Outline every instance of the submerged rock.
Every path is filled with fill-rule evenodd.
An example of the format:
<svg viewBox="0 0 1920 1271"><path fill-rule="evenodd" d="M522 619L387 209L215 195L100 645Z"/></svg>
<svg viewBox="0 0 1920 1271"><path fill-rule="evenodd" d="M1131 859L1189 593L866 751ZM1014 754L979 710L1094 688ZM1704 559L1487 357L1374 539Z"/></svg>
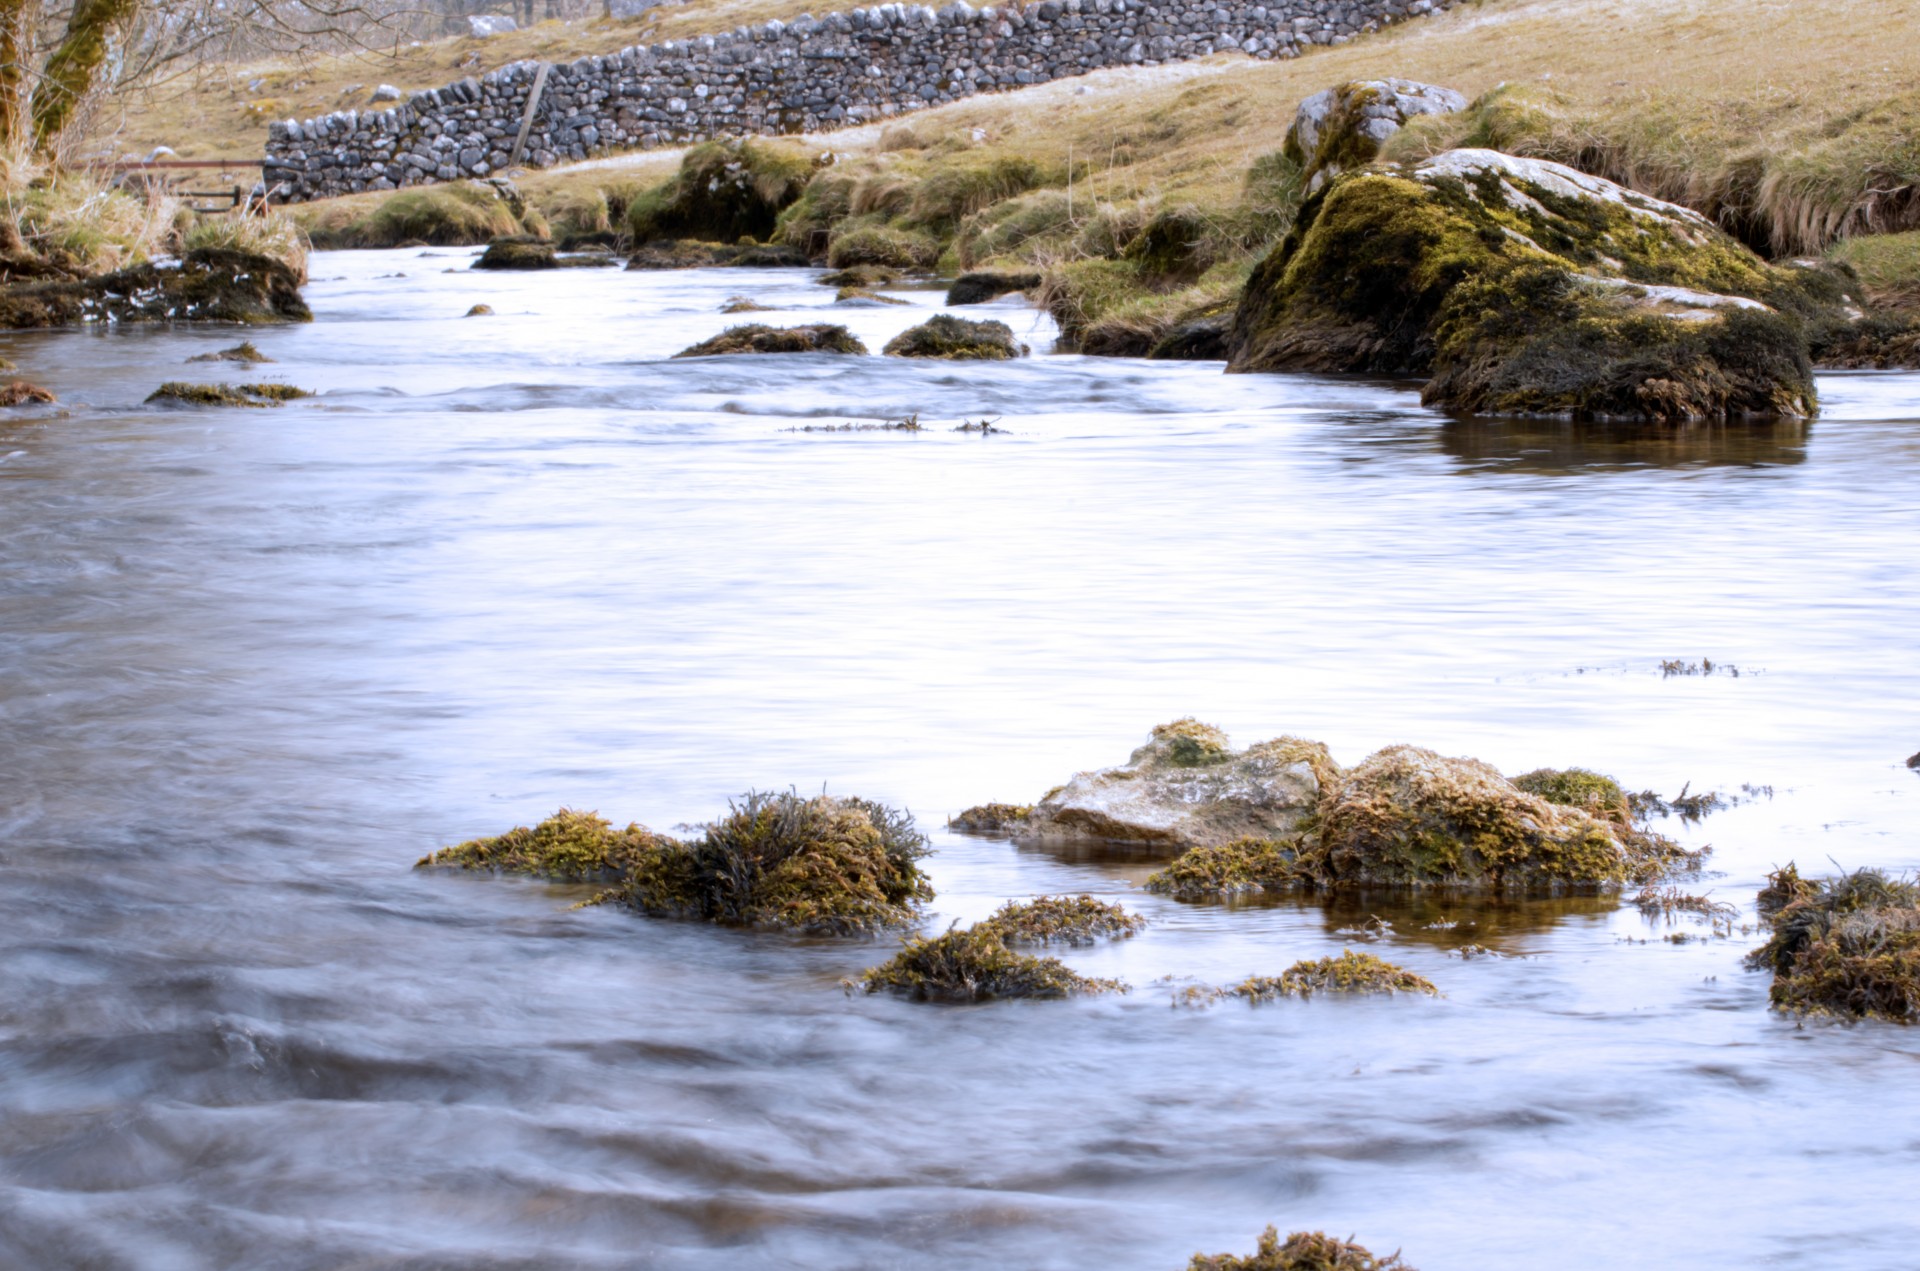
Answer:
<svg viewBox="0 0 1920 1271"><path fill-rule="evenodd" d="M1027 902L1009 902L980 925L994 930L1008 945L1056 943L1074 945L1091 944L1101 937L1124 938L1133 936L1146 925L1144 918L1129 913L1121 906L1083 894L1078 896L1043 896Z"/></svg>
<svg viewBox="0 0 1920 1271"><path fill-rule="evenodd" d="M822 285L838 288L851 287L869 289L897 281L900 276L899 270L884 266L867 264L848 267L823 274L816 281Z"/></svg>
<svg viewBox="0 0 1920 1271"><path fill-rule="evenodd" d="M865 355L868 349L842 325L814 324L780 329L759 323L731 327L719 335L683 350L672 356L679 358L722 355L821 352Z"/></svg>
<svg viewBox="0 0 1920 1271"><path fill-rule="evenodd" d="M1078 774L1042 799L1022 822L1008 825L1016 837L1027 839L1085 839L1152 844L1172 848L1223 844L1249 837L1269 839L1293 835L1316 804L1324 784L1338 773L1324 746L1287 736L1234 752L1225 733L1189 718L1154 728L1149 742L1134 751L1124 766Z"/></svg>
<svg viewBox="0 0 1920 1271"><path fill-rule="evenodd" d="M288 401L313 396L310 392L287 384L264 383L234 385L166 382L148 396L147 402L169 402L187 405L245 407L267 407L280 405Z"/></svg>
<svg viewBox="0 0 1920 1271"><path fill-rule="evenodd" d="M539 825L442 849L423 858L416 867L454 867L526 874L564 881L605 881L615 885L595 898L597 903L622 902L648 915L709 921L725 925L778 927L832 934L873 932L912 921L934 891L917 864L928 852L926 841L907 813L865 799L748 792L695 840L682 841L632 825L618 831L596 814L563 809Z"/></svg>
<svg viewBox="0 0 1920 1271"><path fill-rule="evenodd" d="M190 356L185 360L189 363L224 362L234 362L246 364L258 364L271 363L275 360L264 354L250 341L245 341L239 344L226 349Z"/></svg>
<svg viewBox="0 0 1920 1271"><path fill-rule="evenodd" d="M476 303L463 315L464 317L485 316L492 316L495 312L490 305L483 303Z"/></svg>
<svg viewBox="0 0 1920 1271"><path fill-rule="evenodd" d="M1252 274L1234 319L1230 371L1296 370L1430 375L1422 401L1459 412L1669 421L1810 415L1816 408L1803 319L1832 312L1843 299L1819 272L1773 268L1697 213L1557 164L1484 150L1454 150L1406 168L1371 168L1342 174L1305 203L1292 230Z"/></svg>
<svg viewBox="0 0 1920 1271"><path fill-rule="evenodd" d="M15 379L10 382L0 386L0 407L9 408L32 404L56 404L57 399L51 391L22 379Z"/></svg>
<svg viewBox="0 0 1920 1271"><path fill-rule="evenodd" d="M849 286L841 288L836 294L835 303L843 306L864 307L902 306L910 303L904 300L887 296L862 288Z"/></svg>
<svg viewBox="0 0 1920 1271"><path fill-rule="evenodd" d="M1256 1003L1287 997L1309 998L1316 993L1354 995L1409 993L1438 996L1437 988L1423 977L1370 954L1357 954L1347 949L1340 956L1298 961L1276 977L1251 977L1241 983L1219 991L1221 996L1241 997Z"/></svg>
<svg viewBox="0 0 1920 1271"><path fill-rule="evenodd" d="M1317 93L1301 101L1283 145L1283 154L1299 167L1306 194L1312 195L1341 172L1371 163L1379 154L1382 143L1416 116L1455 113L1466 108L1469 100L1456 90L1397 78L1351 81Z"/></svg>
<svg viewBox="0 0 1920 1271"><path fill-rule="evenodd" d="M1315 1232L1294 1232L1282 1243L1275 1228L1270 1226L1260 1238L1256 1252L1247 1258L1230 1254L1194 1255L1187 1271L1415 1271L1396 1254L1378 1258L1363 1246Z"/></svg>
<svg viewBox="0 0 1920 1271"><path fill-rule="evenodd" d="M882 350L888 356L950 360L1009 360L1028 355L1028 347L1016 341L1010 326L999 321L974 321L941 314L894 337Z"/></svg>
<svg viewBox="0 0 1920 1271"><path fill-rule="evenodd" d="M747 296L731 296L723 303L720 312L730 314L753 312L764 312L771 311L771 307L762 304Z"/></svg>
<svg viewBox="0 0 1920 1271"><path fill-rule="evenodd" d="M29 282L0 287L0 328L39 328L98 323L136 323L174 321L211 321L253 324L311 321L312 314L299 294L299 279L287 265L275 259L229 248L193 249L175 264L142 264L90 279Z"/></svg>
<svg viewBox="0 0 1920 1271"><path fill-rule="evenodd" d="M1772 924L1771 938L1746 958L1749 968L1773 972L1770 999L1774 1007L1803 1014L1827 1014L1851 1018L1872 1017L1903 1023L1920 1021L1920 884L1866 868L1815 883L1805 882L1790 865L1772 876L1760 897L1761 912Z"/></svg>
<svg viewBox="0 0 1920 1271"><path fill-rule="evenodd" d="M1042 284L1042 276L1035 272L972 271L961 275L950 287L945 299L947 306L961 306L985 303L1007 294L1032 291Z"/></svg>

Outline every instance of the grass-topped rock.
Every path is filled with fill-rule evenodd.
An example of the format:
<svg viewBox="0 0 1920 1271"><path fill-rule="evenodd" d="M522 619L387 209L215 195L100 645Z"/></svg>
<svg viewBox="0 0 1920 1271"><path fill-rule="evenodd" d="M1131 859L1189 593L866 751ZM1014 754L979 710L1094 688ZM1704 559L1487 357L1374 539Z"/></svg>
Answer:
<svg viewBox="0 0 1920 1271"><path fill-rule="evenodd" d="M995 931L1008 945L1033 944L1088 945L1101 938L1129 938L1145 926L1145 919L1126 911L1122 906L1083 894L1076 896L1043 896L1027 902L1009 902L980 925Z"/></svg>
<svg viewBox="0 0 1920 1271"><path fill-rule="evenodd" d="M1920 1019L1920 884L1867 868L1815 882L1802 879L1791 864L1773 875L1760 897L1760 910L1773 927L1769 940L1747 957L1748 967L1773 973L1769 999L1776 1008L1803 1014L1824 1014L1850 1018L1872 1017L1908 1024Z"/></svg>
<svg viewBox="0 0 1920 1271"><path fill-rule="evenodd" d="M686 358L725 355L823 352L841 354L865 355L869 350L844 326L832 324L812 324L783 328L760 324L746 324L732 327L718 335L675 354L674 358Z"/></svg>
<svg viewBox="0 0 1920 1271"><path fill-rule="evenodd" d="M784 142L760 139L730 142L705 142L688 149L676 174L664 184L634 198L627 208L627 229L636 245L666 239L694 239L717 243L737 243L742 237L763 242L773 235L780 212L796 201L817 169L813 154Z"/></svg>
<svg viewBox="0 0 1920 1271"><path fill-rule="evenodd" d="M1025 356L1030 350L1015 339L1010 326L998 321L975 321L941 314L896 336L884 346L883 353L888 356L950 360L1009 360Z"/></svg>
<svg viewBox="0 0 1920 1271"><path fill-rule="evenodd" d="M1397 78L1351 81L1312 95L1301 101L1281 153L1299 169L1306 194L1315 193L1339 173L1374 162L1383 143L1415 116L1460 112L1470 104L1464 95L1452 89Z"/></svg>
<svg viewBox="0 0 1920 1271"><path fill-rule="evenodd" d="M1429 375L1423 401L1456 412L1676 421L1764 416L1804 417L1814 412L1807 320L1840 313L1846 298L1834 279L1819 271L1774 268L1699 214L1551 162L1462 148L1403 167L1366 168L1342 174L1306 201L1288 235L1253 272L1235 316L1229 370L1310 370Z"/></svg>
<svg viewBox="0 0 1920 1271"><path fill-rule="evenodd" d="M1288 997L1306 998L1318 994L1349 995L1387 995L1401 993L1437 996L1437 988L1423 977L1373 955L1346 950L1340 956L1298 961L1277 976L1256 976L1220 991L1221 996L1239 997L1257 1003Z"/></svg>
<svg viewBox="0 0 1920 1271"><path fill-rule="evenodd" d="M476 270L529 271L557 269L560 265L553 243L526 237L494 239L471 267Z"/></svg>
<svg viewBox="0 0 1920 1271"><path fill-rule="evenodd" d="M199 406L249 407L274 407L289 401L313 396L310 392L290 385L274 383L260 383L233 385L170 381L163 384L146 398L147 402Z"/></svg>
<svg viewBox="0 0 1920 1271"><path fill-rule="evenodd" d="M1396 1254L1380 1257L1358 1244L1328 1236L1319 1232L1293 1232L1281 1241L1276 1228L1269 1226L1261 1237L1254 1255L1246 1256L1228 1254L1194 1255L1187 1271L1416 1271Z"/></svg>
<svg viewBox="0 0 1920 1271"><path fill-rule="evenodd" d="M1302 861L1299 840L1282 841L1269 838L1247 837L1225 844L1196 847L1182 854L1167 867L1150 875L1145 884L1147 890L1186 900L1212 899L1250 893L1287 891L1318 882L1311 861Z"/></svg>
<svg viewBox="0 0 1920 1271"><path fill-rule="evenodd" d="M0 287L0 328L40 328L98 323L221 322L255 325L311 321L312 315L299 293L300 277L282 260L227 248L209 247L190 250L176 263L136 265L94 278L23 283Z"/></svg>
<svg viewBox="0 0 1920 1271"><path fill-rule="evenodd" d="M864 973L855 983L868 992L894 992L922 1002L970 1003L996 998L1056 998L1126 991L1118 981L1081 976L1056 959L1022 954L1009 947L996 928L980 923L972 928L956 928L933 938L909 940L900 953L887 962Z"/></svg>
<svg viewBox="0 0 1920 1271"><path fill-rule="evenodd" d="M524 874L564 881L595 881L613 884L595 899L622 902L648 915L836 934L868 933L911 922L934 891L917 864L929 851L910 814L864 799L749 792L694 840L679 840L633 825L618 831L596 814L563 810L539 825L443 849L420 860L420 867L454 867Z"/></svg>

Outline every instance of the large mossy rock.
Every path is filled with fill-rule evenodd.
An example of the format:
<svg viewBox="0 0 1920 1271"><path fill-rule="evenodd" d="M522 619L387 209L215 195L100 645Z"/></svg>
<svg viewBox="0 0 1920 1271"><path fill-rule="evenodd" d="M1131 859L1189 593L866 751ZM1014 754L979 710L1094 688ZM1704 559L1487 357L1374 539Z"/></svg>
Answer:
<svg viewBox="0 0 1920 1271"><path fill-rule="evenodd" d="M1017 341L1009 325L996 321L976 321L940 314L895 336L884 346L883 353L888 356L948 360L1011 360L1027 355L1029 348Z"/></svg>
<svg viewBox="0 0 1920 1271"><path fill-rule="evenodd" d="M103 323L144 323L178 321L224 322L254 325L311 321L312 315L299 292L299 278L287 265L276 259L226 248L203 248L188 252L177 264L141 264L106 275L80 280L34 282L0 287L0 327L20 329Z"/></svg>
<svg viewBox="0 0 1920 1271"><path fill-rule="evenodd" d="M1826 320L1847 308L1844 280L1834 272L1771 266L1701 216L1558 164L1482 150L1454 150L1405 168L1368 168L1339 176L1304 204L1294 228L1250 276L1230 336L1230 370L1430 374L1423 401L1456 412L1674 421L1760 416L1805 417L1816 409L1806 335L1808 319Z"/></svg>
<svg viewBox="0 0 1920 1271"><path fill-rule="evenodd" d="M732 327L718 335L673 355L678 358L724 355L821 352L863 355L869 351L845 326L830 324L812 324L783 328L760 324L745 324Z"/></svg>
<svg viewBox="0 0 1920 1271"><path fill-rule="evenodd" d="M1372 163L1384 142L1415 116L1453 113L1466 109L1469 99L1455 90L1398 78L1347 82L1305 98L1300 104L1283 145L1283 155L1298 167L1306 194L1315 193L1340 172Z"/></svg>
<svg viewBox="0 0 1920 1271"><path fill-rule="evenodd" d="M1150 741L1133 752L1126 765L1078 774L1016 821L1002 821L1003 828L1019 839L1127 842L1176 849L1223 844L1250 837L1276 838L1294 835L1338 770L1322 744L1284 737L1235 752L1224 732L1190 718L1154 728Z"/></svg>

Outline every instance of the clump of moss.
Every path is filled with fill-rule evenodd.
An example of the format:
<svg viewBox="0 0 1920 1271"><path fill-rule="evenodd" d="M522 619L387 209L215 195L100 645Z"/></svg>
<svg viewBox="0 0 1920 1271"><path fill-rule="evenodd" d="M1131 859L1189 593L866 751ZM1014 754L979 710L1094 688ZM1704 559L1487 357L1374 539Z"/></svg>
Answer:
<svg viewBox="0 0 1920 1271"><path fill-rule="evenodd" d="M975 834L1005 833L1024 823L1033 811L1032 805L1016 805L1004 803L989 803L969 808L949 819L947 826L962 833Z"/></svg>
<svg viewBox="0 0 1920 1271"><path fill-rule="evenodd" d="M9 408L32 404L46 404L55 403L57 399L51 391L21 379L16 379L0 386L0 407Z"/></svg>
<svg viewBox="0 0 1920 1271"><path fill-rule="evenodd" d="M1794 862L1790 862L1785 866L1768 873L1765 886L1757 893L1756 904L1757 910L1762 919L1770 920L1792 903L1816 898L1819 893L1819 885L1801 877Z"/></svg>
<svg viewBox="0 0 1920 1271"><path fill-rule="evenodd" d="M1524 792L1538 796L1557 805L1577 808L1598 819L1619 822L1631 820L1632 810L1627 794L1614 778L1582 768L1550 769L1535 769L1512 779L1512 784Z"/></svg>
<svg viewBox="0 0 1920 1271"><path fill-rule="evenodd" d="M226 349L190 356L185 360L189 363L218 362L235 362L247 364L272 363L273 359L264 354L250 341L244 341L237 345Z"/></svg>
<svg viewBox="0 0 1920 1271"><path fill-rule="evenodd" d="M560 266L552 243L524 237L494 239L471 267L478 270L507 270L522 271L555 269Z"/></svg>
<svg viewBox="0 0 1920 1271"><path fill-rule="evenodd" d="M781 212L798 200L817 169L815 154L786 143L762 140L703 143L688 149L675 176L659 187L634 197L627 210L628 230L635 244L661 239L692 238L725 243L736 243L742 236L761 242L774 235Z"/></svg>
<svg viewBox="0 0 1920 1271"><path fill-rule="evenodd" d="M1133 936L1147 924L1144 918L1127 912L1122 906L1083 894L1078 896L1042 896L1026 902L1009 902L980 925L995 930L1008 945L1056 943L1084 946L1104 937L1124 938Z"/></svg>
<svg viewBox="0 0 1920 1271"><path fill-rule="evenodd" d="M932 267L938 260L942 250L940 242L928 234L881 224L869 224L850 228L832 235L827 251L827 262L835 271L860 266L877 266L900 270L922 270Z"/></svg>
<svg viewBox="0 0 1920 1271"><path fill-rule="evenodd" d="M1148 745L1160 751L1167 763L1177 767L1198 767L1228 762L1233 753L1229 737L1223 730L1189 716L1152 728Z"/></svg>
<svg viewBox="0 0 1920 1271"><path fill-rule="evenodd" d="M1224 845L1196 847L1182 854L1167 867L1149 876L1145 884L1147 890L1185 900L1191 900L1255 892L1278 892L1312 884L1312 872L1300 862L1296 845L1271 839L1245 838Z"/></svg>
<svg viewBox="0 0 1920 1271"><path fill-rule="evenodd" d="M718 335L672 355L678 358L741 354L796 353L821 352L864 355L868 349L842 325L814 324L780 329L759 323L730 327Z"/></svg>
<svg viewBox="0 0 1920 1271"><path fill-rule="evenodd" d="M967 929L955 928L937 937L908 940L901 952L889 961L864 973L855 984L869 992L893 991L921 1001L968 1003L995 998L1052 998L1126 991L1118 981L1081 976L1056 959L1020 954L1008 947L999 928L983 922Z"/></svg>
<svg viewBox="0 0 1920 1271"><path fill-rule="evenodd" d="M1773 931L1767 943L1747 957L1748 967L1774 973L1769 997L1776 1008L1804 1014L1827 1014L1855 1018L1871 1017L1906 1023L1920 1019L1920 883L1890 877L1875 869L1862 869L1806 887L1796 878L1775 887L1784 904L1771 917Z"/></svg>
<svg viewBox="0 0 1920 1271"><path fill-rule="evenodd" d="M1286 997L1311 997L1314 993L1363 995L1371 994L1415 993L1435 996L1439 992L1429 980L1370 954L1357 954L1349 950L1338 957L1299 961L1276 977L1252 977L1238 985L1222 990L1222 995L1242 997L1256 1003Z"/></svg>
<svg viewBox="0 0 1920 1271"><path fill-rule="evenodd" d="M1356 1243L1342 1241L1319 1232L1294 1232L1282 1243L1275 1227L1269 1226L1260 1238L1255 1254L1244 1257L1230 1254L1194 1255L1187 1271L1415 1271L1396 1254L1381 1258Z"/></svg>
<svg viewBox="0 0 1920 1271"><path fill-rule="evenodd" d="M903 306L910 302L877 293L867 289L855 287L842 287L836 294L835 303L867 307L882 306Z"/></svg>
<svg viewBox="0 0 1920 1271"><path fill-rule="evenodd" d="M888 356L950 360L1010 360L1026 355L1026 347L1015 340L1012 330L1007 324L996 321L974 321L941 314L901 333L888 342L883 351Z"/></svg>
<svg viewBox="0 0 1920 1271"><path fill-rule="evenodd" d="M1316 865L1328 881L1348 884L1423 885L1507 888L1596 888L1655 876L1671 868L1677 848L1648 836L1625 840L1611 825L1575 808L1562 808L1512 785L1490 766L1473 759L1448 759L1418 747L1398 746L1381 751L1348 772L1338 788L1320 807Z"/></svg>
<svg viewBox="0 0 1920 1271"><path fill-rule="evenodd" d="M289 385L268 383L234 385L220 384L201 384L169 381L163 384L146 398L148 402L175 402L192 405L213 406L261 407L278 405L287 401L312 396L310 392Z"/></svg>
<svg viewBox="0 0 1920 1271"><path fill-rule="evenodd" d="M619 831L597 813L563 808L533 827L517 827L501 835L476 839L431 852L416 863L416 868L456 868L528 875L566 882L617 881L626 878L640 862L673 842L634 823Z"/></svg>
<svg viewBox="0 0 1920 1271"><path fill-rule="evenodd" d="M721 305L721 312L731 314L750 312L763 312L770 311L770 307L762 304L747 296L731 296Z"/></svg>

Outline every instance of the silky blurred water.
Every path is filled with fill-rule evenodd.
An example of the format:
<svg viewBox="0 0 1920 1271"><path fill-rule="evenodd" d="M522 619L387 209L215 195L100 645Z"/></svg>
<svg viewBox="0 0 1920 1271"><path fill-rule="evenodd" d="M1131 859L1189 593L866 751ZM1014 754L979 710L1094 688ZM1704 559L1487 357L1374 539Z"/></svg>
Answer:
<svg viewBox="0 0 1920 1271"><path fill-rule="evenodd" d="M1325 739L1344 762L1404 741L1518 770L1581 763L1655 791L1772 789L1676 834L1715 847L1708 889L1745 907L1771 865L1917 867L1920 583L1920 376L1830 376L1817 423L1645 432L1451 420L1421 410L1414 386L1053 355L1047 320L1012 300L990 306L1037 354L997 366L820 357L666 359L723 326L734 293L883 342L939 305L939 292L897 291L909 305L846 309L804 271L470 273L467 251L321 254L308 326L250 333L275 362L257 370L181 363L240 338L233 330L6 334L0 349L64 403L0 423L0 1264L33 1268L1180 1267L1193 1251L1249 1251L1264 1225L1352 1234L1425 1270L1912 1267L1920 1164L1920 1036L1893 1026L1800 1025L1767 1012L1765 979L1739 969L1753 934L1678 943L1616 900L1177 904L1138 890L1151 861L1027 850L944 832L945 816L984 799L1030 800L1074 771L1121 761L1155 723L1192 713L1249 742L1284 732ZM1131 981L1127 997L952 1009L843 994L838 984L892 948L570 910L581 889L409 870L424 851L575 805L665 828L710 818L744 789L795 786L905 803L934 834L935 928L1029 894L1082 889L1136 906L1153 924L1135 940L1064 955L1078 969ZM1444 998L1174 1007L1175 992L1362 946L1433 978ZM276 411L142 406L160 381L279 378L320 394ZM918 414L922 433L797 431ZM1715 663L1713 675L1663 676L1665 659ZM1368 945L1354 929L1377 913L1395 932Z"/></svg>

